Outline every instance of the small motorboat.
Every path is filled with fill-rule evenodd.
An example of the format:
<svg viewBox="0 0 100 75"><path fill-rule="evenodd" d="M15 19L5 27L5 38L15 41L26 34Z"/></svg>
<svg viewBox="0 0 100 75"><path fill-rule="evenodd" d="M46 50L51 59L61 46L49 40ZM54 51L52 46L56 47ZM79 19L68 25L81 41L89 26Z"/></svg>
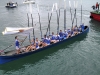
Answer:
<svg viewBox="0 0 100 75"><path fill-rule="evenodd" d="M26 0L22 3L26 4L30 4L29 3L35 4L35 0L34 1L32 0Z"/></svg>
<svg viewBox="0 0 100 75"><path fill-rule="evenodd" d="M10 3L6 3L8 4L4 7L9 8L14 8L18 6L17 1L16 3L12 2L8 2Z"/></svg>

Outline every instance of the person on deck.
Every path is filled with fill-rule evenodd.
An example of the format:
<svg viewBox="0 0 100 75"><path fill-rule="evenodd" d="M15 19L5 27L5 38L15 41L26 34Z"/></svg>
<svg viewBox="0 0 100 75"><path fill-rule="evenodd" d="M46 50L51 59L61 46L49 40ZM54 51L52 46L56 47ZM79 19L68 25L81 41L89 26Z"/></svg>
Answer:
<svg viewBox="0 0 100 75"><path fill-rule="evenodd" d="M80 26L82 30L83 33L85 27L84 24L84 23L81 25Z"/></svg>
<svg viewBox="0 0 100 75"><path fill-rule="evenodd" d="M44 47L47 46L47 38L45 34L44 37L42 41L43 41L43 45Z"/></svg>
<svg viewBox="0 0 100 75"><path fill-rule="evenodd" d="M36 44L36 49L40 49L39 48L40 41L39 41L37 37L35 42Z"/></svg>
<svg viewBox="0 0 100 75"><path fill-rule="evenodd" d="M47 36L46 40L47 38L47 45L50 45L51 41L50 36Z"/></svg>
<svg viewBox="0 0 100 75"><path fill-rule="evenodd" d="M92 7L94 11L96 7L95 6L94 4Z"/></svg>
<svg viewBox="0 0 100 75"><path fill-rule="evenodd" d="M64 39L66 39L68 35L68 33L66 29L64 32Z"/></svg>
<svg viewBox="0 0 100 75"><path fill-rule="evenodd" d="M20 46L19 42L21 41L19 41L17 36L15 36L15 45L17 52L18 55L20 52Z"/></svg>
<svg viewBox="0 0 100 75"><path fill-rule="evenodd" d="M67 30L68 35L67 38L71 37L71 31L72 30L68 29Z"/></svg>
<svg viewBox="0 0 100 75"><path fill-rule="evenodd" d="M57 42L61 41L60 35L57 33L56 37L55 37Z"/></svg>
<svg viewBox="0 0 100 75"><path fill-rule="evenodd" d="M31 44L27 47L25 51L27 52L32 50L36 50L36 47L35 40L34 38L31 42Z"/></svg>
<svg viewBox="0 0 100 75"><path fill-rule="evenodd" d="M53 31L51 36L50 40L51 38L51 43L56 43L56 38L54 34L54 33Z"/></svg>
<svg viewBox="0 0 100 75"><path fill-rule="evenodd" d="M64 38L64 34L61 29L59 33L61 39L63 40Z"/></svg>
<svg viewBox="0 0 100 75"><path fill-rule="evenodd" d="M74 32L72 33L75 35L79 34L78 33L78 28L76 24L73 29Z"/></svg>
<svg viewBox="0 0 100 75"><path fill-rule="evenodd" d="M99 9L99 5L97 1L96 5L96 9L100 10Z"/></svg>

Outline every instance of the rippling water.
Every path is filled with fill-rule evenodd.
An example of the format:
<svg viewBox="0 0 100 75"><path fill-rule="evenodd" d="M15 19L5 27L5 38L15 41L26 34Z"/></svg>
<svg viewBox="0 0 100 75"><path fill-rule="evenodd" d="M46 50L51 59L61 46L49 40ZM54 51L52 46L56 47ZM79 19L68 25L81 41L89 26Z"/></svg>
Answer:
<svg viewBox="0 0 100 75"><path fill-rule="evenodd" d="M64 46L62 46L58 48L53 48L50 50L44 51L28 56L11 62L3 65L0 65L0 75L100 75L100 45L100 22L95 21L90 19L89 17L91 9L91 6L97 2L99 2L99 0L84 0L82 1L83 11L82 20L84 23L90 27L89 33L85 36L87 37L78 38ZM5 8L6 3L10 0L0 0L0 32L2 32L5 28L6 27L23 27L27 26L27 14L28 12L30 16L29 7L29 6L22 3L24 1L22 0L14 0L14 2L18 2L18 7L13 9L9 9ZM38 4L40 8L40 12L41 18L42 28L43 34L45 34L48 23L48 11L50 14L52 6L55 2L59 3L59 0L36 0L36 4L34 4L32 5L34 24L36 24L35 29L35 36L40 38L40 32L39 27L37 10L36 5L37 4ZM11 44L14 43L14 35L10 35L4 36L0 33L0 49L4 49L5 48ZM56 13L54 10L51 22L51 31L57 32L57 18ZM61 12L60 21L60 29L64 30L64 26L63 7L64 2L62 1L60 1ZM67 2L67 19L66 17L67 28L70 28L71 26L71 21L68 0ZM77 14L78 22L78 26L80 23L80 9L81 1L78 0ZM27 40L29 39L27 39L24 44L24 45L29 44ZM13 45L11 48L7 49L8 50L15 48L14 47ZM72 4L72 7L73 8L73 0L71 0ZM31 17L30 19L30 27L31 25ZM74 15L74 10L72 9L73 12ZM49 12L48 10L49 8ZM21 38L22 40L22 37Z"/></svg>

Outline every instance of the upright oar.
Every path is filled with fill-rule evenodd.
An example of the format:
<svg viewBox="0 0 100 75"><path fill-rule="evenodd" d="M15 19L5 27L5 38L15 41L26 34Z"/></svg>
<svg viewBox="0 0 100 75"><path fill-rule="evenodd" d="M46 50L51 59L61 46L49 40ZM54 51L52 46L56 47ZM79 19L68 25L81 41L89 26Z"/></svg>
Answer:
<svg viewBox="0 0 100 75"><path fill-rule="evenodd" d="M75 13L76 25L77 27L77 21L76 10ZM76 9L77 8L78 2L78 0L75 4Z"/></svg>
<svg viewBox="0 0 100 75"><path fill-rule="evenodd" d="M28 28L29 26L29 16L28 12L27 13L27 17L28 21ZM29 32L29 41L31 44L30 34ZM27 12L28 11L28 7L27 5Z"/></svg>
<svg viewBox="0 0 100 75"><path fill-rule="evenodd" d="M33 22L32 11L32 5L30 3L30 10L32 22L32 27L35 27L33 26ZM33 36L35 40L34 28L33 29Z"/></svg>
<svg viewBox="0 0 100 75"><path fill-rule="evenodd" d="M48 25L46 35L47 35L49 29L49 36L50 34L50 25L52 14L54 7L54 3L52 9L51 14L49 19L49 11L48 14Z"/></svg>
<svg viewBox="0 0 100 75"><path fill-rule="evenodd" d="M81 25L82 23L82 0L81 1Z"/></svg>
<svg viewBox="0 0 100 75"><path fill-rule="evenodd" d="M49 5L48 7L48 25L46 35L48 35L48 31L50 30L49 27L50 27L49 24Z"/></svg>
<svg viewBox="0 0 100 75"><path fill-rule="evenodd" d="M74 19L76 19L76 11L77 5L75 1L74 0L74 5L75 11L74 16L72 22L72 30L73 28Z"/></svg>
<svg viewBox="0 0 100 75"><path fill-rule="evenodd" d="M72 16L71 5L70 1L69 0L70 11L71 17L71 22L72 20Z"/></svg>
<svg viewBox="0 0 100 75"><path fill-rule="evenodd" d="M40 17L39 10L39 6L37 4L38 11L39 21L40 27L41 37L42 39L42 33L41 24Z"/></svg>
<svg viewBox="0 0 100 75"><path fill-rule="evenodd" d="M29 26L29 16L27 12L27 14L28 24L28 28Z"/></svg>
<svg viewBox="0 0 100 75"><path fill-rule="evenodd" d="M66 0L64 0L64 32L66 29Z"/></svg>
<svg viewBox="0 0 100 75"><path fill-rule="evenodd" d="M57 29L57 33L59 33L59 16L61 15L58 15L58 10L57 12L58 8L57 3L55 3L56 8L57 20L57 25L58 23Z"/></svg>

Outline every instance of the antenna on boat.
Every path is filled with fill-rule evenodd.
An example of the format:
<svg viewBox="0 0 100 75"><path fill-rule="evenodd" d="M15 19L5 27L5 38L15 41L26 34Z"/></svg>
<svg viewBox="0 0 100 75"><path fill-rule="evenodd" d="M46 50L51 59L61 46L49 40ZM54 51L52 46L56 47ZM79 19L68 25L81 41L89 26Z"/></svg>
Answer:
<svg viewBox="0 0 100 75"><path fill-rule="evenodd" d="M64 32L66 29L66 0L64 0Z"/></svg>
<svg viewBox="0 0 100 75"><path fill-rule="evenodd" d="M37 5L38 11L39 21L40 27L41 37L42 39L42 35L41 24L40 19L39 8L38 3Z"/></svg>

